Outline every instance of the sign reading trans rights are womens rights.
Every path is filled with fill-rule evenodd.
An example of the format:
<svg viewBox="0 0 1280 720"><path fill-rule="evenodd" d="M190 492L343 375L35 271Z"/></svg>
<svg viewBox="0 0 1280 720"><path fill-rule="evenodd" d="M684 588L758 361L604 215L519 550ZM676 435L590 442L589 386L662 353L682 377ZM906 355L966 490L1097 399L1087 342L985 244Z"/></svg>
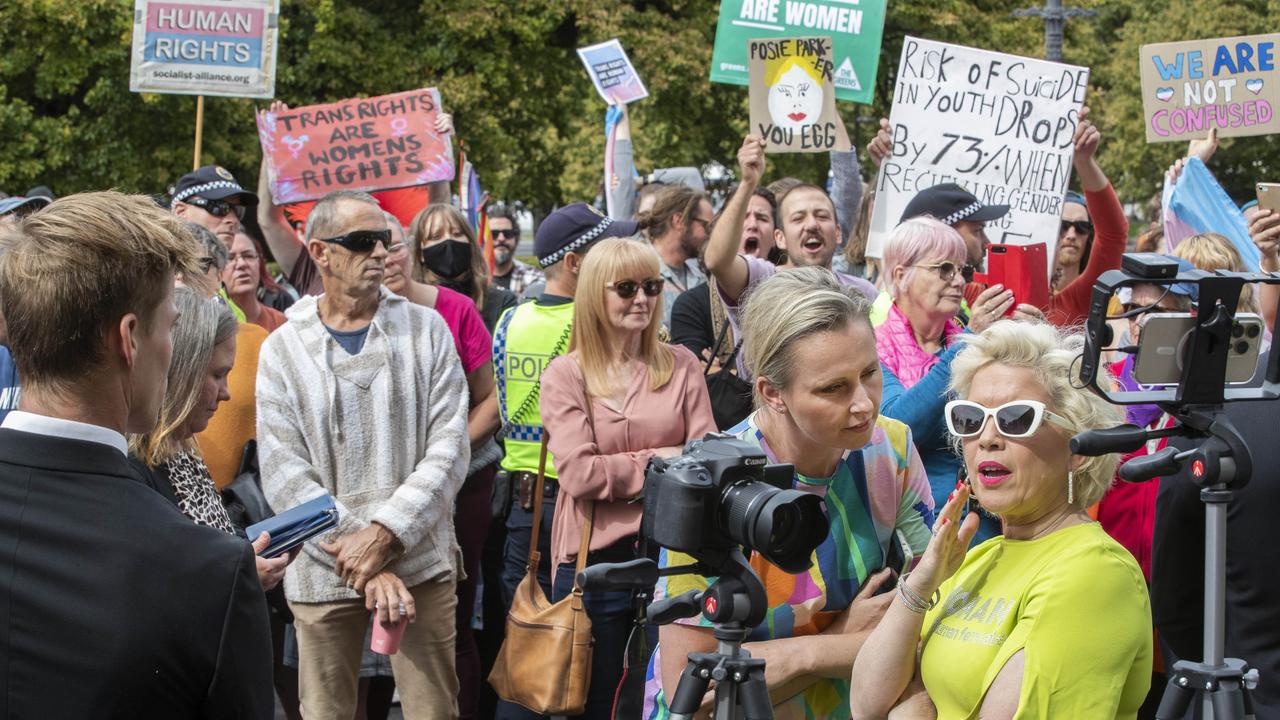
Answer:
<svg viewBox="0 0 1280 720"><path fill-rule="evenodd" d="M1277 68L1280 34L1263 35L1147 45L1140 50L1142 88L1147 142L1174 141L1205 137L1210 129L1217 129L1219 136L1245 136L1280 133L1280 72Z"/></svg>
<svg viewBox="0 0 1280 720"><path fill-rule="evenodd" d="M137 0L135 7L130 88L134 92L273 98L277 47L278 0Z"/></svg>

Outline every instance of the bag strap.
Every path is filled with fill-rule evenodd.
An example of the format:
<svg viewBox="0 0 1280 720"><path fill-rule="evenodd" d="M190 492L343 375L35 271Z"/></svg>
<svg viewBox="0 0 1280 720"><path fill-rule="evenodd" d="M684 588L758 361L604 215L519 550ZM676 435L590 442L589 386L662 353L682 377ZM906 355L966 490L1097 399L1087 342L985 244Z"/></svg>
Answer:
<svg viewBox="0 0 1280 720"><path fill-rule="evenodd" d="M594 520L594 514L596 502L592 500L586 502L585 517L576 564L573 593L581 594L582 590L578 583L578 576L585 569L588 555ZM589 423L594 441L596 440L593 403L584 375L583 381L584 395Z"/></svg>
<svg viewBox="0 0 1280 720"><path fill-rule="evenodd" d="M710 354L710 359L708 360L704 369L704 376L708 376L710 372L710 368L714 363L716 357L719 353L725 339L730 329L730 325L727 321L722 327Z"/></svg>
<svg viewBox="0 0 1280 720"><path fill-rule="evenodd" d="M540 562L540 554L538 550L538 542L542 517L541 510L543 502L545 473L548 450L548 434L544 431L541 443L538 469L534 491L535 495L533 510L532 532L526 569L527 573L536 573Z"/></svg>

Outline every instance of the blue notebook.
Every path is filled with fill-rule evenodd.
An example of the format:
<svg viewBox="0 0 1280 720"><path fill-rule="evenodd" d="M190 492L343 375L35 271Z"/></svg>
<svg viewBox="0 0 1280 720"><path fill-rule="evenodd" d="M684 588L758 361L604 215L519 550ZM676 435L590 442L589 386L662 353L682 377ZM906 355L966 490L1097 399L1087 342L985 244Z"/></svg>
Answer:
<svg viewBox="0 0 1280 720"><path fill-rule="evenodd" d="M288 552L312 538L337 526L339 521L339 514L332 497L327 494L297 506L246 528L246 535L252 542L263 532L267 532L270 537L269 545L260 555L265 558L273 558Z"/></svg>

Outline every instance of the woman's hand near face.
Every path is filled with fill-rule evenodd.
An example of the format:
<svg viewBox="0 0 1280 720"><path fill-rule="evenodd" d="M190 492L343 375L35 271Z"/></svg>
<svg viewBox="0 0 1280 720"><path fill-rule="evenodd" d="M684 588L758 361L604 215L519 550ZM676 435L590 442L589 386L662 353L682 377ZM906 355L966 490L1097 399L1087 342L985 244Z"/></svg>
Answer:
<svg viewBox="0 0 1280 720"><path fill-rule="evenodd" d="M928 598L961 566L970 544L979 527L979 519L976 513L970 512L962 520L961 513L971 494L968 486L963 486L953 493L939 514L934 526L934 535L919 563L907 580L910 586L922 596Z"/></svg>

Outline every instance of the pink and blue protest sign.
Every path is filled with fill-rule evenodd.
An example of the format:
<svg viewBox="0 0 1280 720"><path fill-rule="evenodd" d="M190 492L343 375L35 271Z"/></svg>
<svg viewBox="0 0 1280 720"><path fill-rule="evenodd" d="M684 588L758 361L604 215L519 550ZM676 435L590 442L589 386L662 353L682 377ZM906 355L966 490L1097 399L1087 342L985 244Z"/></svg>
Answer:
<svg viewBox="0 0 1280 720"><path fill-rule="evenodd" d="M130 89L137 92L266 98L273 98L278 35L278 0L137 0L135 8Z"/></svg>
<svg viewBox="0 0 1280 720"><path fill-rule="evenodd" d="M1280 68L1280 33L1146 45L1140 51L1143 104L1148 142L1180 141L1206 137L1210 129L1216 129L1220 137L1261 135L1280 133Z"/></svg>

